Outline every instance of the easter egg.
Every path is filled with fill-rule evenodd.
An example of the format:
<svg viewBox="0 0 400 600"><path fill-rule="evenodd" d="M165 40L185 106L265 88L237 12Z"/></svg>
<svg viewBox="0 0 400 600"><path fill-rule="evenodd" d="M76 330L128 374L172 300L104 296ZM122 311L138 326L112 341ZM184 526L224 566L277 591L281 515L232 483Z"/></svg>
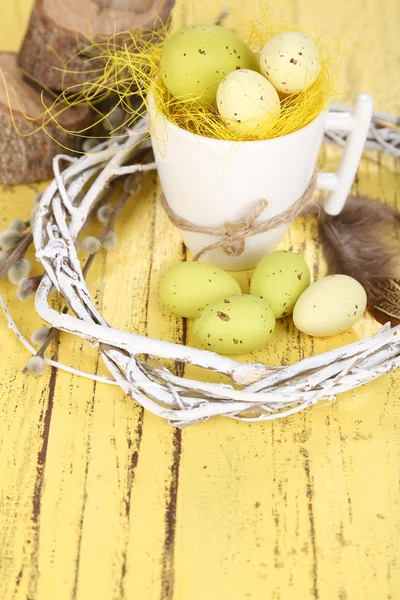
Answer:
<svg viewBox="0 0 400 600"><path fill-rule="evenodd" d="M293 313L293 320L296 327L304 333L314 336L331 336L342 332L351 327L358 321L365 311L367 302L366 292L359 282L351 277L344 275L333 275L321 279L313 283L300 297L295 306Z"/></svg>
<svg viewBox="0 0 400 600"><path fill-rule="evenodd" d="M268 304L260 298L247 294L242 294L223 298L209 305L200 312L195 321L193 331L193 336L201 345L210 350L224 354L240 354L263 348L272 334L275 326L275 319L272 311Z"/></svg>
<svg viewBox="0 0 400 600"><path fill-rule="evenodd" d="M275 318L280 318L292 313L295 305L299 297L310 284L310 273L308 265L300 255L289 251L277 251L268 255L259 263L254 272L251 282L250 291L251 293L264 299L270 306L274 314Z"/></svg>
<svg viewBox="0 0 400 600"><path fill-rule="evenodd" d="M259 70L255 56L248 46L233 31L217 25L193 25L181 29L165 42L160 59L160 73L163 81L170 92L175 96L185 96L198 99L211 104L215 102L218 85L227 74L234 70L243 68Z"/></svg>
<svg viewBox="0 0 400 600"><path fill-rule="evenodd" d="M260 67L263 74L279 92L286 94L297 93L311 85L317 79L320 69L320 63L318 50L312 41L304 35L298 32L286 32L273 37L267 42L262 51L260 57Z"/></svg>
<svg viewBox="0 0 400 600"><path fill-rule="evenodd" d="M238 131L247 132L253 131L268 121L276 119L280 111L280 102L278 94L270 82L258 72L246 69L240 69L230 73L220 82L217 92L217 107L221 116L230 127Z"/></svg>
<svg viewBox="0 0 400 600"><path fill-rule="evenodd" d="M195 318L202 309L209 304L225 296L232 296L236 294L241 294L240 286L234 278L226 272L218 267L206 263L192 262L184 262L175 265L168 270L160 282L160 296L162 301L176 314L182 317Z"/></svg>

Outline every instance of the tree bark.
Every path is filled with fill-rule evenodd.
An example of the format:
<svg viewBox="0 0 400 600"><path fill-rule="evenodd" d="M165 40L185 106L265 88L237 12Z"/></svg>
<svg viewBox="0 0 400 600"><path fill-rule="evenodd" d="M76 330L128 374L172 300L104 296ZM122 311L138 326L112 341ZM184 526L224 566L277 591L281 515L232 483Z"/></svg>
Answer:
<svg viewBox="0 0 400 600"><path fill-rule="evenodd" d="M154 28L156 19L166 20L172 8L174 0L36 0L25 37L19 55L19 64L25 71L42 84L54 90L64 90L89 78L85 71L101 68L101 62L90 60L82 51L88 44L87 37L97 39L111 36L114 32L133 31L143 28ZM67 70L74 73L63 72L65 65ZM128 4L130 9L124 9Z"/></svg>
<svg viewBox="0 0 400 600"><path fill-rule="evenodd" d="M0 78L0 183L7 184L25 183L48 179L52 177L52 160L55 155L61 153L72 153L80 147L82 138L67 132L78 131L90 125L92 121L92 110L87 106L81 106L69 108L56 118L59 125L67 131L61 130L55 121L50 121L44 129L32 134L43 122L43 117L39 116L44 112L43 101L48 108L52 103L52 99L41 95L40 91L30 86L24 79L17 65L16 55L11 53L0 53L0 70L4 76L9 96ZM11 110L13 121L10 115Z"/></svg>

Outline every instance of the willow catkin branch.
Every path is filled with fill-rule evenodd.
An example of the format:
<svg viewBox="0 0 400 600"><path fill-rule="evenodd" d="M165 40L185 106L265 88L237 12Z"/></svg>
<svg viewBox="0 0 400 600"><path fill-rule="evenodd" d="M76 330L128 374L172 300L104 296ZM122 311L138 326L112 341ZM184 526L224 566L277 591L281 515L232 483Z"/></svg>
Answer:
<svg viewBox="0 0 400 600"><path fill-rule="evenodd" d="M42 344L40 348L36 353L35 356L39 356L43 358L46 350L51 343L56 337L59 332L58 328L52 327L49 330L48 336ZM66 305L62 310L61 312L62 314L66 314L69 309ZM28 370L27 366L25 366L22 372L24 374L28 372Z"/></svg>
<svg viewBox="0 0 400 600"><path fill-rule="evenodd" d="M0 280L6 275L10 267L14 264L19 260L24 257L26 252L33 240L33 233L27 233L22 236L20 241L10 250L7 259L2 262L0 266ZM119 180L116 180L110 184L110 188L120 184ZM30 226L30 219L24 222L26 227ZM107 190L104 196L108 197L109 190ZM75 200L79 200L80 194L78 194ZM83 188L80 193L85 193Z"/></svg>
<svg viewBox="0 0 400 600"><path fill-rule="evenodd" d="M9 255L0 265L0 278L1 280L8 271L12 265L22 258L23 258L28 248L33 241L33 237L31 233L26 233L18 243L14 246Z"/></svg>
<svg viewBox="0 0 400 600"><path fill-rule="evenodd" d="M91 163L98 163L107 158L107 151L118 148L115 143L110 143L104 142L96 146L97 155L91 158L89 154L80 160L81 163L90 163L86 166L86 176L82 177L82 182L78 183L72 195L72 205L80 204L86 194L85 189L85 181L87 182L92 175L94 175L98 168L93 168ZM130 189L126 183L125 187L125 191L130 193L124 194L115 207L113 212L100 237L100 240L111 230L119 213L128 199L134 191L131 183ZM43 357L46 349L55 338L59 330L55 327L51 327L47 338L36 354ZM108 200L116 188L124 180L121 178L110 182L99 203L103 203L105 198ZM127 178L129 182L137 181L136 190L143 173L139 171ZM86 275L94 259L94 255L90 255L83 269L83 274ZM89 212L87 216L86 221L95 213L98 208L98 204L95 204ZM49 193L54 194L56 190L56 181L53 181L48 190ZM142 155L146 163L150 154L146 151ZM65 306L60 314L67 314L69 307ZM139 154L141 150L138 146L134 154ZM99 155L99 151L104 151L105 156ZM27 369L22 370L25 373Z"/></svg>
<svg viewBox="0 0 400 600"><path fill-rule="evenodd" d="M65 364L43 357L46 364L52 367L60 369L72 374L80 376L102 383L110 385L119 385L118 382L106 376L102 376L85 372ZM0 292L0 306L4 312L10 329L11 329L22 344L33 355L35 355L35 351L33 347L23 335L16 325L7 307Z"/></svg>
<svg viewBox="0 0 400 600"><path fill-rule="evenodd" d="M111 181L108 186L105 190L103 195L99 201L94 205L89 213L84 227L81 229L81 234L86 224L89 224L90 220L95 217L99 208L108 202L117 189L117 188L121 186L122 182L122 178L120 179L116 179ZM78 198L74 201L74 205L79 203L79 200L81 200L86 190L82 190L82 191Z"/></svg>
<svg viewBox="0 0 400 600"><path fill-rule="evenodd" d="M38 356L44 357L44 354L48 347L55 338L59 334L59 330L55 327L51 327L47 337L36 354ZM86 276L95 258L95 254L91 254L88 258L83 269L83 274ZM106 229L110 230L111 216L109 221L98 238L101 239ZM69 307L65 306L60 313L65 314L69 311ZM23 368L23 373L27 373L27 367ZM125 205L126 199L124 203Z"/></svg>
<svg viewBox="0 0 400 600"><path fill-rule="evenodd" d="M124 183L124 191L117 203L113 208L109 219L98 237L99 241L102 242L107 234L113 229L117 218L126 203L139 187L140 180L144 173L139 171L127 177ZM59 332L57 328L51 326L48 336L36 354L38 356L43 357L45 352L50 344L56 337ZM83 275L86 276L95 258L96 254L92 254L88 258L83 268ZM114 193L116 187L123 182L120 180L115 180L112 185L112 189L107 190L105 196L109 199L110 193ZM64 314L68 313L69 307L65 306L61 312ZM27 373L27 367L25 367L23 373Z"/></svg>
<svg viewBox="0 0 400 600"><path fill-rule="evenodd" d="M28 246L26 239L23 238L18 244L15 250L19 249L22 254L15 252L9 256L7 260L2 263L2 267L0 270L0 280L8 270L7 265L11 266L24 255ZM56 337L59 331L56 327L51 327L47 337L36 354L36 356L44 357L45 352L49 346ZM121 183L117 180L110 185L110 188L105 193L101 202L112 194L117 186ZM84 187L77 195L74 202L78 202L84 192ZM65 314L69 311L69 306L65 306L60 313ZM93 262L88 260L88 264L86 269L84 269L85 275ZM30 244L33 238L32 234L26 234L26 238L30 238ZM27 366L22 371L23 375L28 372ZM26 224L30 224L28 220ZM93 208L93 214L95 211ZM3 274L3 269L5 270Z"/></svg>

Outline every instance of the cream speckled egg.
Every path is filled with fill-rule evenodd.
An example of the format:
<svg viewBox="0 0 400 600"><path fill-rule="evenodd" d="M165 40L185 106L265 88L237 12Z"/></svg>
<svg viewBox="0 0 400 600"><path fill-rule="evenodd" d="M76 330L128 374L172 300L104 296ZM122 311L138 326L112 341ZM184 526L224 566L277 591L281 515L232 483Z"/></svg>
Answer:
<svg viewBox="0 0 400 600"><path fill-rule="evenodd" d="M241 288L235 279L222 269L211 264L195 262L184 262L175 265L168 270L160 282L160 298L177 315L194 319L205 306L225 296L232 296L236 294L241 294Z"/></svg>
<svg viewBox="0 0 400 600"><path fill-rule="evenodd" d="M256 268L252 277L250 290L251 294L259 296L265 300L272 308L275 318L280 318L291 314L296 303L299 297L310 284L310 273L309 268L303 257L298 254L288 251L275 251L263 258Z"/></svg>
<svg viewBox="0 0 400 600"><path fill-rule="evenodd" d="M193 331L194 338L207 349L224 354L240 354L263 348L275 329L275 319L271 309L265 301L258 297L247 294L242 294L224 298L207 306L198 316L195 321Z"/></svg>
<svg viewBox="0 0 400 600"><path fill-rule="evenodd" d="M213 25L191 25L178 31L169 39L165 42L160 61L160 74L166 86L174 96L184 96L198 98L202 101L214 104L218 85L227 74L236 69L245 68L258 70L258 63L256 57L244 41L232 31L221 26Z"/></svg>
<svg viewBox="0 0 400 600"><path fill-rule="evenodd" d="M241 69L229 73L220 84L217 91L217 105L219 113L229 126L237 131L246 132L253 131L268 121L276 119L280 111L280 101L277 92L268 80L259 73L246 69Z"/></svg>
<svg viewBox="0 0 400 600"><path fill-rule="evenodd" d="M365 311L367 302L366 292L359 282L351 277L344 275L333 275L318 280L305 290L296 303L293 313L293 320L296 327L301 331L309 335L319 337L336 335L350 328L358 321Z"/></svg>
<svg viewBox="0 0 400 600"><path fill-rule="evenodd" d="M260 56L260 67L263 74L279 92L286 94L296 93L310 86L317 79L320 69L320 63L318 50L312 41L303 34L296 32L287 32L275 36L270 39L264 47Z"/></svg>

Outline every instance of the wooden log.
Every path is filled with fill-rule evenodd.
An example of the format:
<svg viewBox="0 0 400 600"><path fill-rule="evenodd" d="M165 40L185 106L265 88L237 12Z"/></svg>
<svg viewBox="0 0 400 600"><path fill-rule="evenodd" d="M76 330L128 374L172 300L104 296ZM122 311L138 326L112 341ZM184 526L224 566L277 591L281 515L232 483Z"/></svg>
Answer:
<svg viewBox="0 0 400 600"><path fill-rule="evenodd" d="M75 56L89 44L84 34L88 34L92 38L110 37L114 32L133 31L143 28L153 28L157 18L166 20L172 8L173 0L36 0L25 37L19 55L19 66L44 85L55 90L63 90L88 78L83 72L89 69L98 68L99 64L93 61L88 62L85 55ZM67 62L67 70L75 73L62 72ZM76 73L82 73L81 77Z"/></svg>
<svg viewBox="0 0 400 600"><path fill-rule="evenodd" d="M80 147L82 139L60 129L53 120L46 125L46 130L39 131L27 137L21 136L16 129L23 134L32 133L44 121L40 116L44 110L40 91L30 85L24 79L17 65L16 55L11 53L0 53L0 68L7 86L9 95L7 99L6 87L0 78L0 183L14 184L32 182L52 178L52 160L55 155L61 153L70 153ZM57 117L57 121L67 130L78 131L92 123L92 111L88 106L81 106L70 108ZM44 100L47 107L51 107L52 99L47 96ZM32 121L24 116L39 117ZM11 109L15 125L14 127L10 114ZM69 152L61 146L69 148Z"/></svg>
<svg viewBox="0 0 400 600"><path fill-rule="evenodd" d="M94 0L101 8L106 8L114 10L123 11L133 11L138 14L145 12L149 9L152 4L152 0Z"/></svg>

